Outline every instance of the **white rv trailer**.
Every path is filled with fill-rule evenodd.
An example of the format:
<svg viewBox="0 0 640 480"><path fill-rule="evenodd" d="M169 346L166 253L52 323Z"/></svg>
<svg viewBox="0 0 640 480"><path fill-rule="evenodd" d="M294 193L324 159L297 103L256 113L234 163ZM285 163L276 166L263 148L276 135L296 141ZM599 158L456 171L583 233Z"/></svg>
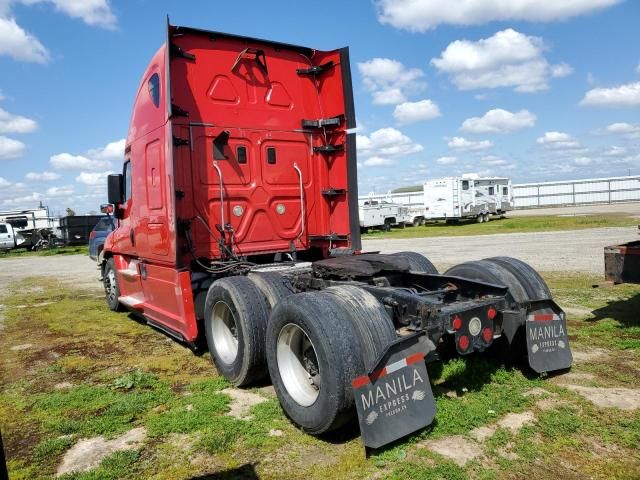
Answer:
<svg viewBox="0 0 640 480"><path fill-rule="evenodd" d="M390 230L391 226L397 226L404 227L404 220L408 213L408 208L402 205L388 202L383 200L381 201L368 198L359 202L359 219L361 231L365 232L370 228L379 228L386 231Z"/></svg>
<svg viewBox="0 0 640 480"><path fill-rule="evenodd" d="M425 218L432 220L439 220L456 221L462 219L475 219L479 222L487 222L491 215L502 215L513 209L513 191L511 179L502 177L481 177L475 174L466 174L460 177L449 177L429 181L424 184L424 196Z"/></svg>

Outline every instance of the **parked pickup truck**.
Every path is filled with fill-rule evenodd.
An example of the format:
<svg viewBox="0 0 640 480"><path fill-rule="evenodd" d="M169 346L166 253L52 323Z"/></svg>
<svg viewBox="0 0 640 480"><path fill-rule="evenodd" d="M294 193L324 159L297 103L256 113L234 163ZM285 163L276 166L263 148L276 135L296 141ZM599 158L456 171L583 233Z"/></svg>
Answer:
<svg viewBox="0 0 640 480"><path fill-rule="evenodd" d="M19 244L21 238L17 232L16 232L11 224L7 223L0 223L0 250L10 250L16 248Z"/></svg>

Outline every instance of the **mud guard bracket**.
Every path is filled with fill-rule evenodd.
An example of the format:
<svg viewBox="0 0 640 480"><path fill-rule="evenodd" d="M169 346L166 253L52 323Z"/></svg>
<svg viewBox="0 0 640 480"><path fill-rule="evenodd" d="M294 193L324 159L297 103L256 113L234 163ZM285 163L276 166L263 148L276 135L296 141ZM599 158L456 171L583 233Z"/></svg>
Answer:
<svg viewBox="0 0 640 480"><path fill-rule="evenodd" d="M424 358L430 353L431 345L423 335L424 331L401 338L389 345L369 374L355 378L352 383L363 443L366 447L379 448L430 425L435 417L436 407Z"/></svg>

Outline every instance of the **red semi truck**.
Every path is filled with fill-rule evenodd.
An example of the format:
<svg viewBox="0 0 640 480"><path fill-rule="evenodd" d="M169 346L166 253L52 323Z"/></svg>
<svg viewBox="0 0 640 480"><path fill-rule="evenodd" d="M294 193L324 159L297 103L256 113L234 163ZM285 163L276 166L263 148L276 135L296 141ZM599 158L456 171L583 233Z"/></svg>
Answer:
<svg viewBox="0 0 640 480"><path fill-rule="evenodd" d="M217 370L236 386L244 386L269 376L284 410L293 422L314 435L335 429L358 413L365 445L378 447L432 422L435 406L424 364L437 359L440 345L453 344L460 355L486 350L499 342L507 354L522 352L537 373L568 368L572 362L563 310L555 304L544 281L528 264L502 256L459 265L442 274L424 256L411 252L390 254L362 253L359 232L354 108L348 48L327 51L168 24L166 42L153 57L138 88L125 149L122 174L108 176L108 191L118 225L105 244L101 268L108 307L138 312L149 324L194 347L204 338Z"/></svg>

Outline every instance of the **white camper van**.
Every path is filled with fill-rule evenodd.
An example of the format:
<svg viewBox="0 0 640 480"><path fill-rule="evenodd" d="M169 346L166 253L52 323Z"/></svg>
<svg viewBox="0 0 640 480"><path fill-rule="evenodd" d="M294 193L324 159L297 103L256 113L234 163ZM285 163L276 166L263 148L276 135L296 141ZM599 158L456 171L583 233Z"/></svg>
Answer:
<svg viewBox="0 0 640 480"><path fill-rule="evenodd" d="M456 221L462 219L475 219L479 222L487 222L493 214L503 216L513 208L513 192L511 180L507 178L491 177L483 177L473 174L466 174L461 177L450 177L429 181L424 184L424 194L425 218L432 220L439 220Z"/></svg>

